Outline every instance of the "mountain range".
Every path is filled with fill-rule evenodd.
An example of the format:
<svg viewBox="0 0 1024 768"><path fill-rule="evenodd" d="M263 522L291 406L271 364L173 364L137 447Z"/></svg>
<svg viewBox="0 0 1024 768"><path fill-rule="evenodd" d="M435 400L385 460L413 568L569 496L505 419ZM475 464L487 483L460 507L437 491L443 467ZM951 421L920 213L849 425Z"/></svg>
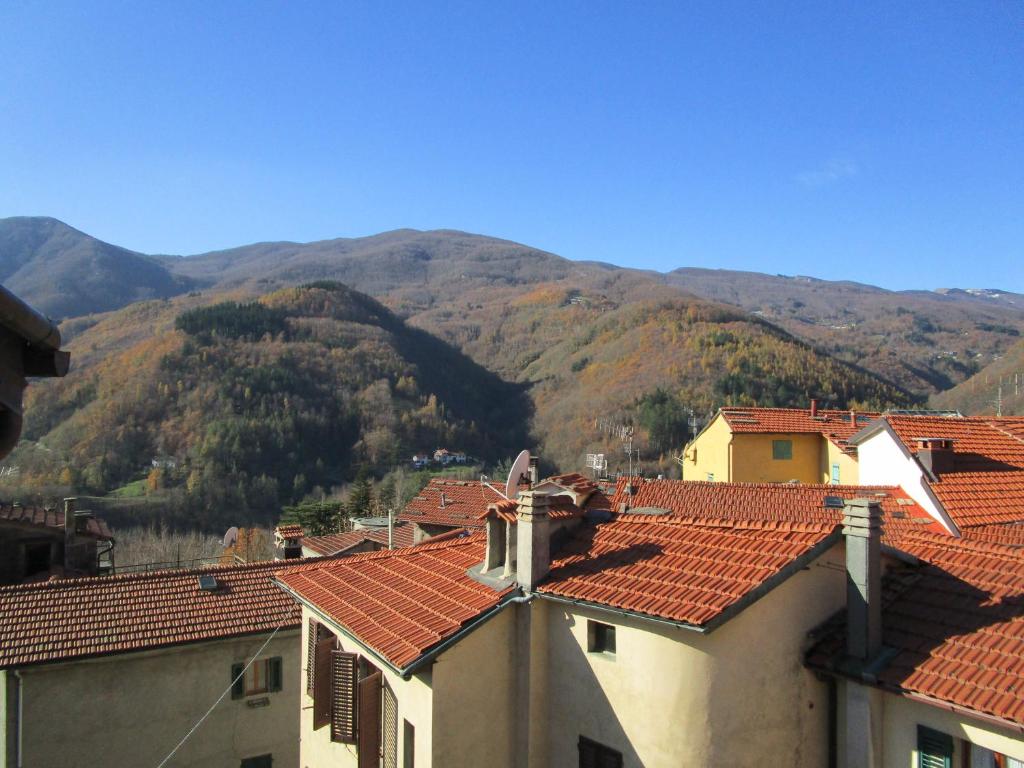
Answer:
<svg viewBox="0 0 1024 768"><path fill-rule="evenodd" d="M243 377L233 366L209 367L205 360L229 348L257 366L271 348L280 360L304 360L297 369L335 377L340 371L314 366L315 340L287 331L294 326L357 323L360 330L326 351L333 356L360 344L365 354L344 357L357 386L345 402L361 404L359 392L373 383L379 400L387 389L394 413L435 413L434 432L388 431L359 420L331 450L381 471L398 456L368 451L369 442L389 440L403 451L433 449L433 442L457 440L486 458L494 458L528 439L518 427L531 428L533 445L555 468L578 469L588 451L623 455L611 425L634 423L646 465L666 470L692 424L722 404L799 405L813 396L841 407L910 407L966 381L1011 351L1024 329L1024 296L997 290L890 291L866 284L722 270L679 269L666 274L569 259L517 243L450 230L398 230L368 237L304 243L261 243L188 257L146 255L101 242L52 218L0 219L0 280L28 301L59 320L73 358L73 372L63 381L36 384L28 396L28 436L57 452L44 462L40 483L78 472L73 480L94 490L129 480L145 470L152 456L166 453L194 462L214 423L224 424L231 409L204 409L187 391L221 391L220 404L230 403ZM255 321L242 340L215 328L197 348L181 318L199 311ZM136 408L130 429L119 421L125 383L146 394L153 379L181 392L141 398L179 413L172 425L154 409ZM265 317L279 317L281 298L297 287L320 298L323 307L290 306L280 323L258 332ZM295 463L283 460L273 480L281 501L293 501L312 481L295 484ZM219 455L220 469L243 460L245 440L235 435L236 456ZM350 479L336 462L315 484ZM396 362L385 371L376 370L372 350ZM381 332L393 340L378 349L366 340ZM336 317L340 305L360 308L350 319ZM437 364L461 373L454 377L430 373ZM179 371L165 383L167 365ZM474 403L474 388L488 404ZM273 397L260 406L273 413Z"/></svg>

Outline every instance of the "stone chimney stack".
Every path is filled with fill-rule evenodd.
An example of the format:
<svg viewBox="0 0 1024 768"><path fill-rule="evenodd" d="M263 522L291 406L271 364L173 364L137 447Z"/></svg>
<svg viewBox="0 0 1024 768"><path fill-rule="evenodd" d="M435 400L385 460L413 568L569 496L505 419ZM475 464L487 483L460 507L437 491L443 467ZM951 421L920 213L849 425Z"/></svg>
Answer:
<svg viewBox="0 0 1024 768"><path fill-rule="evenodd" d="M946 438L915 438L918 459L923 468L931 475L936 478L946 473L953 471L955 467L954 441Z"/></svg>
<svg viewBox="0 0 1024 768"><path fill-rule="evenodd" d="M536 586L549 572L551 563L550 552L549 498L546 493L534 491L522 491L518 496L516 543L517 550L516 561L516 579L520 587L525 591L533 591Z"/></svg>
<svg viewBox="0 0 1024 768"><path fill-rule="evenodd" d="M817 417L818 413L818 401L815 397L810 400L810 414L811 418Z"/></svg>
<svg viewBox="0 0 1024 768"><path fill-rule="evenodd" d="M872 658L880 651L882 644L881 603L881 552L882 514L880 504L877 500L859 498L846 501L844 506L843 531L846 551L847 597L847 654L854 659L867 660Z"/></svg>

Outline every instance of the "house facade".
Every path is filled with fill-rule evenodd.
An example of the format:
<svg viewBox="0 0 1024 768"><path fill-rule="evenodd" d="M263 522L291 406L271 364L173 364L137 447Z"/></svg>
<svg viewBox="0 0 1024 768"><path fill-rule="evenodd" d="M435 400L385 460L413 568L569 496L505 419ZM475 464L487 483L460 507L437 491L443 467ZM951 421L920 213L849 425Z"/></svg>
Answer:
<svg viewBox="0 0 1024 768"><path fill-rule="evenodd" d="M304 765L485 765L506 766L591 765L656 766L752 765L771 753L780 765L825 765L828 749L828 686L799 663L808 631L843 606L845 583L841 536L834 520L807 523L602 513L592 519L567 511L552 521L546 495L527 491L514 508L515 567L507 577L507 515L488 516L486 532L454 534L405 550L358 555L281 575L277 581L303 606L304 690L300 762ZM793 706L765 707L765 700L794 702Z"/></svg>
<svg viewBox="0 0 1024 768"><path fill-rule="evenodd" d="M849 437L876 418L879 414L821 409L814 400L808 409L740 407L722 408L683 451L682 471L684 480L720 482L784 482L823 483L855 485L860 482L855 448L848 443Z"/></svg>
<svg viewBox="0 0 1024 768"><path fill-rule="evenodd" d="M261 768L298 765L300 640L299 611L270 581L280 563L259 564L43 582L0 588L0 766L156 766L174 751L173 765Z"/></svg>

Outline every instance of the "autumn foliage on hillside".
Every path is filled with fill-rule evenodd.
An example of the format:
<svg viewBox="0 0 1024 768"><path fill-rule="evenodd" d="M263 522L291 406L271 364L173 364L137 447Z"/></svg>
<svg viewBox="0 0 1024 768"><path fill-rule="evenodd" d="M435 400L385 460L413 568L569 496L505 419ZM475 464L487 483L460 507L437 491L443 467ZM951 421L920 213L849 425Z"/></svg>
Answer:
<svg viewBox="0 0 1024 768"><path fill-rule="evenodd" d="M285 289L252 301L231 301L186 309L169 326L62 379L34 388L28 403L27 439L46 445L46 451L26 449L12 459L20 464L22 481L61 482L80 492L102 493L144 477L147 493L173 498L204 521L275 520L281 506L350 480L357 465L386 470L418 449L449 444L482 457L501 458L524 444L528 401L521 393L427 333L408 327L377 302L338 284L322 283L311 286ZM89 343L86 330L78 344ZM503 407L517 411L513 419Z"/></svg>

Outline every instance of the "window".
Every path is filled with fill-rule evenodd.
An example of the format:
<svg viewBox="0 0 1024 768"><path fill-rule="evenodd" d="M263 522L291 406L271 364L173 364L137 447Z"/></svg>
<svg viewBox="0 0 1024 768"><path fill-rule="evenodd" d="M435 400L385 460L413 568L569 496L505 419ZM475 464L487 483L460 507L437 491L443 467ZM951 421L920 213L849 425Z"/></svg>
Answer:
<svg viewBox="0 0 1024 768"><path fill-rule="evenodd" d="M403 768L414 768L415 746L415 730L414 725L407 720L403 720Z"/></svg>
<svg viewBox="0 0 1024 768"><path fill-rule="evenodd" d="M240 768L272 768L273 763L272 754L267 754L263 755L241 759Z"/></svg>
<svg viewBox="0 0 1024 768"><path fill-rule="evenodd" d="M714 482L714 474L712 473L707 473L707 481L710 482Z"/></svg>
<svg viewBox="0 0 1024 768"><path fill-rule="evenodd" d="M578 742L579 758L579 768L622 768L623 758L621 753L608 747L591 740L581 735Z"/></svg>
<svg viewBox="0 0 1024 768"><path fill-rule="evenodd" d="M786 440L772 440L772 454L774 460L792 460L792 440L784 439Z"/></svg>
<svg viewBox="0 0 1024 768"><path fill-rule="evenodd" d="M616 651L616 642L615 627L610 625L588 620L588 651L594 653L605 653L614 655Z"/></svg>
<svg viewBox="0 0 1024 768"><path fill-rule="evenodd" d="M840 464L833 464L831 468L831 484L840 484Z"/></svg>
<svg viewBox="0 0 1024 768"><path fill-rule="evenodd" d="M232 665L232 698L236 699L278 691L282 689L282 657L273 657L254 661L246 670L243 662Z"/></svg>
<svg viewBox="0 0 1024 768"><path fill-rule="evenodd" d="M965 759L964 765L973 768L1024 768L1024 762L971 743L967 741L961 741L961 746L964 751Z"/></svg>
<svg viewBox="0 0 1024 768"><path fill-rule="evenodd" d="M918 724L917 733L918 768L952 768L953 748L953 740L951 736Z"/></svg>

